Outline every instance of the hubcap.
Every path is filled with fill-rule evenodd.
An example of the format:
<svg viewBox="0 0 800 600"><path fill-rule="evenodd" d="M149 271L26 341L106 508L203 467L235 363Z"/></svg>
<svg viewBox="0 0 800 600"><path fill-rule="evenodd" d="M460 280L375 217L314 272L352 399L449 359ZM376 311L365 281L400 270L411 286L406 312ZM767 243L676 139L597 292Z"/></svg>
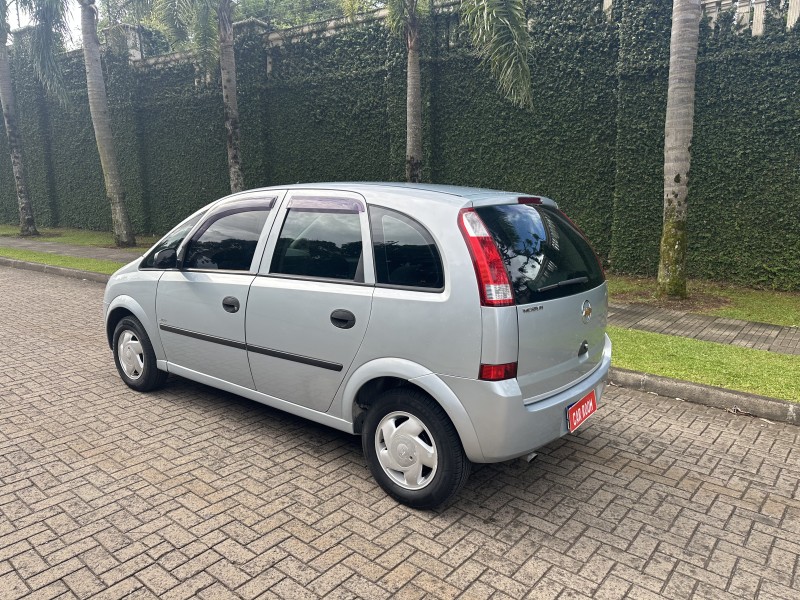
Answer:
<svg viewBox="0 0 800 600"><path fill-rule="evenodd" d="M431 482L437 470L438 458L435 442L429 430L417 417L409 413L397 411L387 415L381 420L375 435L375 443L378 459L385 473L398 485L409 490L420 490Z"/></svg>
<svg viewBox="0 0 800 600"><path fill-rule="evenodd" d="M133 380L136 380L141 377L144 369L144 359L142 346L137 336L133 331L125 330L120 336L118 342L118 355L120 366L127 377Z"/></svg>

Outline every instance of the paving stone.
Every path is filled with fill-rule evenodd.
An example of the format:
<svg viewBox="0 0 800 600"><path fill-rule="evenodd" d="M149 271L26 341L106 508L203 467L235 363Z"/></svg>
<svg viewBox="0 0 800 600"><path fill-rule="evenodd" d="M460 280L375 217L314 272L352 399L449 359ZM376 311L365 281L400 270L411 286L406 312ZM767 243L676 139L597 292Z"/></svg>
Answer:
<svg viewBox="0 0 800 600"><path fill-rule="evenodd" d="M772 351L790 354L800 354L800 328L796 327L783 327L775 338L769 349Z"/></svg>
<svg viewBox="0 0 800 600"><path fill-rule="evenodd" d="M0 598L379 598L800 598L800 448L799 429L611 386L597 413L577 432L543 448L534 462L517 461L477 467L459 499L436 513L407 509L385 496L367 474L358 439L192 382L173 378L162 391L145 395L132 392L120 382L101 326L101 285L31 272L0 268L0 477ZM736 324L681 315L669 325L637 307L619 318L695 337L705 331L739 345L793 344L795 332L752 327L733 334Z"/></svg>

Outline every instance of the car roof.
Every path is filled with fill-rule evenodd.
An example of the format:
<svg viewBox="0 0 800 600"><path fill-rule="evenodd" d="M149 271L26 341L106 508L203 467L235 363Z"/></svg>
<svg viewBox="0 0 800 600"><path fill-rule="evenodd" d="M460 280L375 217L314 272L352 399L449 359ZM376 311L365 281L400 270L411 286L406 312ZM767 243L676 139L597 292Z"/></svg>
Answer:
<svg viewBox="0 0 800 600"><path fill-rule="evenodd" d="M324 182L320 183L308 183L272 186L248 192L285 189L292 190L312 189L319 190L323 189L356 192L369 196L383 192L398 196L407 196L417 198L423 197L427 200L447 204L462 205L466 202L479 202L483 200L511 200L528 194L489 189L450 185L395 182Z"/></svg>

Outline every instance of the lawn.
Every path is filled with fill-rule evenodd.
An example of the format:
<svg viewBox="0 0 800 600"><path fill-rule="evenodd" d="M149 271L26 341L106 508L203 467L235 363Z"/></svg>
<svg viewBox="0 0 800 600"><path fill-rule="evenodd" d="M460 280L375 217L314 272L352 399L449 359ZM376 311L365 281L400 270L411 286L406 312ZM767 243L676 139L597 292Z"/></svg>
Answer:
<svg viewBox="0 0 800 600"><path fill-rule="evenodd" d="M655 298L656 280L649 278L638 278L615 275L608 275L610 302L656 304L661 306L700 314L787 326L800 326L800 293L750 289L720 283L696 280L691 280L688 285L690 297L684 302L662 301Z"/></svg>
<svg viewBox="0 0 800 600"><path fill-rule="evenodd" d="M113 261L74 257L55 254L47 252L42 252L20 249L2 247L2 242L0 239L0 256L13 259L75 269L107 274L111 274L125 264Z"/></svg>
<svg viewBox="0 0 800 600"><path fill-rule="evenodd" d="M788 400L800 402L800 357L735 346L609 326L608 332L613 344L612 362L614 366L647 373Z"/></svg>
<svg viewBox="0 0 800 600"><path fill-rule="evenodd" d="M111 232L105 232L66 228L39 228L40 236L30 239L76 245L104 247L115 247L113 235ZM136 235L137 243L136 248L130 248L131 252L138 252L143 248L148 248L158 241L159 237L140 235ZM2 237L18 236L19 230L17 225L0 224L0 245L2 245Z"/></svg>

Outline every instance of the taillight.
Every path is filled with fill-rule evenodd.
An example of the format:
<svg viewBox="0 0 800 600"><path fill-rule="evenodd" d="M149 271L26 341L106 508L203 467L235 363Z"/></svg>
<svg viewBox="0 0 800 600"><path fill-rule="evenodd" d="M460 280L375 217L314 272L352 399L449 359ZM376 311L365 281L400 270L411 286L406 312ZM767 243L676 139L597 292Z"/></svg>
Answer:
<svg viewBox="0 0 800 600"><path fill-rule="evenodd" d="M538 205L542 204L542 199L539 197L518 197L517 204L531 204Z"/></svg>
<svg viewBox="0 0 800 600"><path fill-rule="evenodd" d="M497 365L481 364L479 372L479 380L496 381L515 378L517 374L517 362L509 363Z"/></svg>
<svg viewBox="0 0 800 600"><path fill-rule="evenodd" d="M514 297L506 269L496 245L483 222L473 208L460 210L458 223L469 249L476 273L482 306L506 306L514 304Z"/></svg>

